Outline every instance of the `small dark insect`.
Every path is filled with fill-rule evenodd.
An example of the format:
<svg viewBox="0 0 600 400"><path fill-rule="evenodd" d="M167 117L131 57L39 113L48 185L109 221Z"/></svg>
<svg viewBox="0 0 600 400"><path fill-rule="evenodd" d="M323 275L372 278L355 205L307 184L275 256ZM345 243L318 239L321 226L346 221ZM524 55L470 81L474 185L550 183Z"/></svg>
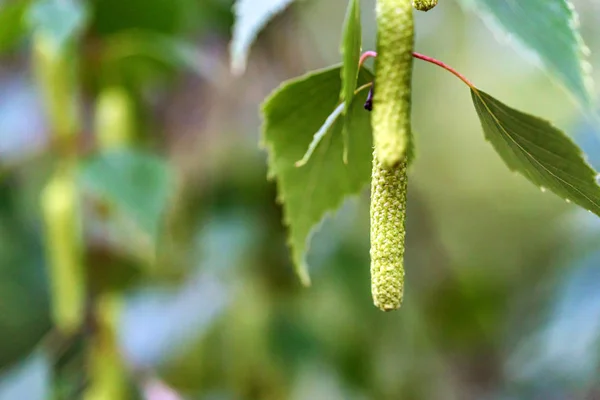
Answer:
<svg viewBox="0 0 600 400"><path fill-rule="evenodd" d="M374 81L371 87L366 100L364 104L364 109L369 110L367 111L372 111L373 107L373 97L374 85Z"/></svg>

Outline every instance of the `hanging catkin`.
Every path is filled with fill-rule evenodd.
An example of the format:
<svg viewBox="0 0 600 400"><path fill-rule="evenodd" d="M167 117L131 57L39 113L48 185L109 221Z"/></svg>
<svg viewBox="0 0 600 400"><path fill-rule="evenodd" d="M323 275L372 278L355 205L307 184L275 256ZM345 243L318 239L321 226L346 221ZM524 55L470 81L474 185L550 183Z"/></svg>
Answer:
<svg viewBox="0 0 600 400"><path fill-rule="evenodd" d="M376 77L377 87L374 91L372 123L375 148L373 158L371 193L371 275L372 293L374 304L383 311L389 311L399 308L403 302L404 268L403 261L404 249L407 182L407 151L410 141L410 102L412 67L412 53L414 37L414 27L411 0L377 0L378 41L378 53L376 65Z"/></svg>
<svg viewBox="0 0 600 400"><path fill-rule="evenodd" d="M401 162L398 166L390 168L383 167L374 156L373 161L371 192L371 271L372 293L374 304L383 311L389 311L399 308L402 302L404 277L403 257L404 253L405 223L407 184L407 165L405 161Z"/></svg>
<svg viewBox="0 0 600 400"><path fill-rule="evenodd" d="M412 68L412 54L414 38L414 25L411 0L377 0L376 7L377 29L377 52L375 78L377 89L374 94L373 101L372 121L374 144L377 157L384 166L391 167L403 160L408 144L411 108L410 104Z"/></svg>
<svg viewBox="0 0 600 400"><path fill-rule="evenodd" d="M438 2L438 0L413 0L413 4L414 8L420 11L428 11L436 6Z"/></svg>

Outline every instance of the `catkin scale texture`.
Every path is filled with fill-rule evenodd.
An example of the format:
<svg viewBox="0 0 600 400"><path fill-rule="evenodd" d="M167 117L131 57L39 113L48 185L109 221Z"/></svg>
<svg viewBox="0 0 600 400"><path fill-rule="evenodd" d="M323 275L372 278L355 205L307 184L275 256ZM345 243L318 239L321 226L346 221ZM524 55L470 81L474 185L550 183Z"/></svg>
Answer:
<svg viewBox="0 0 600 400"><path fill-rule="evenodd" d="M372 124L375 149L377 158L384 166L391 167L396 165L403 160L407 149L410 130L410 118L411 108L410 104L412 69L412 53L414 41L414 24L411 0L377 0L376 7L377 31L377 53L375 73L375 81L377 85L373 99Z"/></svg>
<svg viewBox="0 0 600 400"><path fill-rule="evenodd" d="M413 0L413 4L414 8L420 11L428 11L433 8L438 4L438 0Z"/></svg>
<svg viewBox="0 0 600 400"><path fill-rule="evenodd" d="M372 293L374 304L383 311L391 311L401 306L403 294L404 274L403 260L404 254L405 224L407 185L407 162L403 161L394 167L386 167L380 163L374 153L371 189L371 206L370 210L371 224L371 246L370 250L371 262L371 275Z"/></svg>

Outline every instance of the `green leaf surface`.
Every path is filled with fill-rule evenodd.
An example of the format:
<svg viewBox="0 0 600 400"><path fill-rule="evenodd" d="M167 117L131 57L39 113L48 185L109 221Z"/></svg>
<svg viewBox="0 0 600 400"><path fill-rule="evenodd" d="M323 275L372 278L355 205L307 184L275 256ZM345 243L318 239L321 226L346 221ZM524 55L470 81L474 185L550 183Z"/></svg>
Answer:
<svg viewBox="0 0 600 400"><path fill-rule="evenodd" d="M231 66L232 72L238 75L242 74L245 70L249 51L252 44L258 34L273 16L283 11L294 0L237 0L234 7L235 20L230 48Z"/></svg>
<svg viewBox="0 0 600 400"><path fill-rule="evenodd" d="M342 70L342 91L340 95L341 101L346 103L345 112L350 106L350 102L354 96L354 92L356 86L359 68L358 64L360 57L362 37L361 36L360 4L359 0L350 0L348 7L344 25L343 36L341 48L341 52L343 61Z"/></svg>
<svg viewBox="0 0 600 400"><path fill-rule="evenodd" d="M0 2L0 53L10 50L22 39L26 31L26 26L24 22L24 17L29 6L31 0L16 0L10 1Z"/></svg>
<svg viewBox="0 0 600 400"><path fill-rule="evenodd" d="M340 103L334 110L327 118L323 124L315 134L314 133L313 139L309 145L307 151L301 160L300 160L295 164L297 167L304 166L310 159L312 155L322 140L325 136L330 130L337 120L342 114L346 107L346 103ZM348 138L344 137L344 154L347 149L347 139ZM344 129L344 133L347 133L346 129Z"/></svg>
<svg viewBox="0 0 600 400"><path fill-rule="evenodd" d="M269 175L276 178L278 186L278 200L283 203L285 223L289 226L289 242L296 271L304 284L309 284L308 268L305 259L311 236L319 222L330 212L336 210L347 196L358 193L370 180L372 146L370 113L361 108L367 93L358 94L349 113L350 119L348 165L342 161L343 147L342 129L344 120L338 119L333 125L329 133L320 142L307 163L301 167L296 167L295 162L301 159L313 139L314 135L338 104L341 87L341 67L334 67L309 74L281 85L263 104L263 142L269 153ZM361 69L358 80L360 85L370 81L374 78L367 70Z"/></svg>
<svg viewBox="0 0 600 400"><path fill-rule="evenodd" d="M87 18L87 11L83 3L73 0L38 0L30 7L28 15L29 23L33 30L48 38L55 48L60 49L64 47L82 32L85 26Z"/></svg>
<svg viewBox="0 0 600 400"><path fill-rule="evenodd" d="M511 108L482 91L472 88L471 95L486 137L511 170L517 171L543 190L548 189L567 201L572 202L600 216L600 188L596 180L597 172L587 164L580 149L567 135L546 121Z"/></svg>
<svg viewBox="0 0 600 400"><path fill-rule="evenodd" d="M138 229L153 241L157 238L163 215L168 202L172 184L169 168L164 160L156 156L132 150L120 149L101 153L87 162L83 168L80 179L85 192L110 206L119 215L133 222Z"/></svg>
<svg viewBox="0 0 600 400"><path fill-rule="evenodd" d="M465 4L474 5L486 18L485 19L493 30L499 25L510 37L516 39L536 54L550 73L556 77L575 97L582 105L591 105L591 92L592 82L590 74L591 67L585 59L589 51L585 45L578 31L578 17L572 4L567 0L476 0L462 0Z"/></svg>
<svg viewBox="0 0 600 400"><path fill-rule="evenodd" d="M341 100L344 104L343 114L346 116L351 105L357 81L359 67L358 65L360 57L362 38L362 34L360 8L360 0L350 0L347 9L344 25L342 40L341 51L343 63L342 68L342 87L340 95ZM344 148L343 160L347 163L347 157L349 121L346 121L343 128Z"/></svg>

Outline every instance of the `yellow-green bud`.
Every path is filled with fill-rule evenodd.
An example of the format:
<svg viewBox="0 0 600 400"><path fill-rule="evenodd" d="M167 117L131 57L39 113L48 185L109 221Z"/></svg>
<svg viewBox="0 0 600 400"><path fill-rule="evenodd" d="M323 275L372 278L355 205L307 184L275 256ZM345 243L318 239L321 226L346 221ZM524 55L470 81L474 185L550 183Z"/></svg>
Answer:
<svg viewBox="0 0 600 400"><path fill-rule="evenodd" d="M410 130L410 107L412 68L412 54L414 39L414 24L411 0L377 0L376 7L377 29L377 54L375 72L375 83L377 87L374 92L372 118L373 135L376 154L380 162L387 167L394 166L404 159L407 147Z"/></svg>
<svg viewBox="0 0 600 400"><path fill-rule="evenodd" d="M414 8L420 11L428 11L436 6L438 2L438 0L413 0L413 4Z"/></svg>
<svg viewBox="0 0 600 400"><path fill-rule="evenodd" d="M373 164L371 190L371 247L370 251L371 259L371 271L372 293L374 304L383 311L390 311L398 308L402 305L404 277L403 257L404 253L405 226L407 183L407 164L405 160L396 166L389 168L382 165L374 155Z"/></svg>

